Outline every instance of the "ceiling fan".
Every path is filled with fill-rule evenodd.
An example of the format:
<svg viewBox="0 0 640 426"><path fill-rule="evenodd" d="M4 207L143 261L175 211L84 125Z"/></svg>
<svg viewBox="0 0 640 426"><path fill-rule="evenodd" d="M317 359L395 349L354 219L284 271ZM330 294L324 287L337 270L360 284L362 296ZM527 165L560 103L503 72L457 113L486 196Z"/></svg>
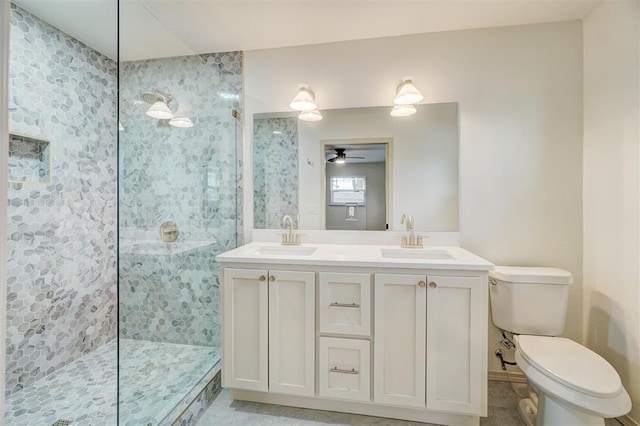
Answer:
<svg viewBox="0 0 640 426"><path fill-rule="evenodd" d="M327 160L327 161L332 163L334 162L338 164L342 164L345 163L347 157L346 154L346 149L344 148L335 148L335 152L336 156ZM366 157L359 157L349 156L350 159L363 159Z"/></svg>

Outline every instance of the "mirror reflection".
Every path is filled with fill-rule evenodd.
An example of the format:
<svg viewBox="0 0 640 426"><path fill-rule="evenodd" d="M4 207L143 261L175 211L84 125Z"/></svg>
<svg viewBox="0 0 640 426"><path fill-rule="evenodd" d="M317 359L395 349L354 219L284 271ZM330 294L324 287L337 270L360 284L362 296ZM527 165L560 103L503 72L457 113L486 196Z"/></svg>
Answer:
<svg viewBox="0 0 640 426"><path fill-rule="evenodd" d="M387 230L387 174L386 161L388 144L376 143L369 143L364 142L357 144L325 144L323 150L325 154L325 184L326 190L322 204L325 212L325 230Z"/></svg>
<svg viewBox="0 0 640 426"><path fill-rule="evenodd" d="M416 231L458 231L458 110L456 102L439 104L418 105L416 114L406 117L393 117L389 115L389 107L374 107L322 110L322 121L310 122L299 120L293 112L255 114L253 131L254 191L254 227L258 229L280 229L283 215L300 215L300 229L401 230L400 218L404 212L414 216ZM359 192L332 194L332 177L365 178L365 189Z"/></svg>

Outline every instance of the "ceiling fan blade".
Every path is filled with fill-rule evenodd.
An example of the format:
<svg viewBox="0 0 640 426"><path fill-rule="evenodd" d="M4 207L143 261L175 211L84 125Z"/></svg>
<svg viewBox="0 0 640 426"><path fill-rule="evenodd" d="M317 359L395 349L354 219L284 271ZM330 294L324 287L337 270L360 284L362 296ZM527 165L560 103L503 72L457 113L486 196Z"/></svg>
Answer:
<svg viewBox="0 0 640 426"><path fill-rule="evenodd" d="M367 157L351 156L347 156L348 159L364 159Z"/></svg>
<svg viewBox="0 0 640 426"><path fill-rule="evenodd" d="M335 162L338 157L333 157L333 158L326 160L329 162Z"/></svg>

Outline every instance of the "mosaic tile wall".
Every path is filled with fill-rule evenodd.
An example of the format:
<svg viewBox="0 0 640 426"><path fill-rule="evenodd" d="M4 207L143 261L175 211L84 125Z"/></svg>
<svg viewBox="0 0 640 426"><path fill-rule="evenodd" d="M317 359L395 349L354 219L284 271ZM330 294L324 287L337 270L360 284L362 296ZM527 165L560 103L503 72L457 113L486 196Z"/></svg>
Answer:
<svg viewBox="0 0 640 426"><path fill-rule="evenodd" d="M242 52L222 53L129 62L120 64L120 119L125 130L120 132L120 229L121 245L133 241L159 242L159 225L166 220L175 221L179 230L179 242L201 241L210 247L167 255L152 254L147 250L120 254L121 304L121 332L123 337L199 345L219 345L219 272L213 259L216 254L236 247L239 212L238 193L242 187L238 160L241 156L236 120L232 115L233 109L240 111L242 84ZM140 99L141 93L155 89L171 94L173 98L169 105L175 113L178 108L191 118L194 124L193 128L175 128L145 115L149 105Z"/></svg>
<svg viewBox="0 0 640 426"><path fill-rule="evenodd" d="M206 346L220 346L220 313L219 274L215 264L215 255L224 249L214 243L177 253L158 254L139 249L135 252L126 252L121 249L120 256L121 295L120 304L120 338L177 343ZM158 246L171 244L158 242Z"/></svg>
<svg viewBox="0 0 640 426"><path fill-rule="evenodd" d="M298 211L298 139L297 118L274 118L254 119L253 155L254 159L254 227L258 229L280 229L283 215L288 214L295 218Z"/></svg>
<svg viewBox="0 0 640 426"><path fill-rule="evenodd" d="M8 205L7 350L6 357L7 393L11 394L108 342L116 336L115 296L116 290L116 91L116 63L21 9L12 5L9 83L9 123L11 132L50 141L53 163L51 184L10 184Z"/></svg>

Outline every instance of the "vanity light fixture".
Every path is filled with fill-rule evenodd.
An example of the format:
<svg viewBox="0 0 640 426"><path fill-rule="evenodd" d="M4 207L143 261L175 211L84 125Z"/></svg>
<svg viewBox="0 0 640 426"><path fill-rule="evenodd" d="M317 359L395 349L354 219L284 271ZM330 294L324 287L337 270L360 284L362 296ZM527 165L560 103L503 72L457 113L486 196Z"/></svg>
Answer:
<svg viewBox="0 0 640 426"><path fill-rule="evenodd" d="M299 91L291 102L289 106L293 109L299 111L312 111L317 109L317 106L315 102L315 96L314 92L309 89L308 85L304 84L299 84Z"/></svg>
<svg viewBox="0 0 640 426"><path fill-rule="evenodd" d="M402 117L409 116L417 112L415 106L411 105L395 105L392 109L390 113L391 116L396 117Z"/></svg>
<svg viewBox="0 0 640 426"><path fill-rule="evenodd" d="M141 94L141 99L152 106L146 111L146 115L153 118L161 120L169 120L168 124L174 127L187 128L193 127L193 122L179 110L174 114L169 107L169 104L173 99L172 95L154 89L152 92L145 92Z"/></svg>
<svg viewBox="0 0 640 426"><path fill-rule="evenodd" d="M420 91L415 86L412 81L414 77L408 76L403 78L403 82L396 88L396 95L394 99L394 105L410 105L418 103L424 99L424 97Z"/></svg>
<svg viewBox="0 0 640 426"><path fill-rule="evenodd" d="M303 111L299 114L298 118L304 121L319 121L323 118L321 114L318 110L313 110L311 111Z"/></svg>
<svg viewBox="0 0 640 426"><path fill-rule="evenodd" d="M169 125L170 125L174 127L184 128L188 128L193 127L193 122L187 117L175 117L171 119L170 118Z"/></svg>

